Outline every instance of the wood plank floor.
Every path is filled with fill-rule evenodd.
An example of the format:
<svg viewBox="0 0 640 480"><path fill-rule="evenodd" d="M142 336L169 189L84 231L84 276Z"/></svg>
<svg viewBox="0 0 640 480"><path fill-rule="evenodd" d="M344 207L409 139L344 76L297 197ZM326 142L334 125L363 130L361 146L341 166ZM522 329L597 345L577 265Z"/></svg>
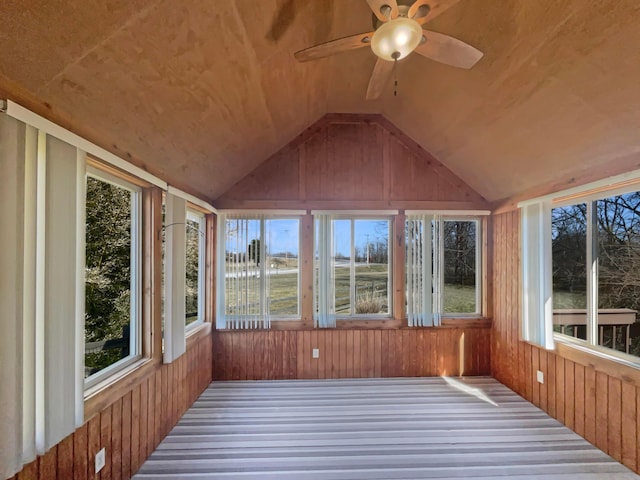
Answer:
<svg viewBox="0 0 640 480"><path fill-rule="evenodd" d="M570 479L577 480L640 479L628 469L492 378L474 377L465 378L418 378L258 381L214 382L201 396L142 467L134 479L277 479L281 480L414 479Z"/></svg>

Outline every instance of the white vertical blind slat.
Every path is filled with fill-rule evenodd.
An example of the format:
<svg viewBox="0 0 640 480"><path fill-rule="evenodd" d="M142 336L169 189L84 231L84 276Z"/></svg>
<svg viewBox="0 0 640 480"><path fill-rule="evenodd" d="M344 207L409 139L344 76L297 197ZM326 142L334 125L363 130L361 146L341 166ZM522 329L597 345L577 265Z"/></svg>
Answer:
<svg viewBox="0 0 640 480"><path fill-rule="evenodd" d="M442 298L440 284L440 269L442 252L440 235L442 218L428 214L412 214L407 216L407 238L406 275L407 314L408 325L416 327L440 325L442 305Z"/></svg>
<svg viewBox="0 0 640 480"><path fill-rule="evenodd" d="M219 236L221 240L218 245L218 276L217 289L218 301L216 325L217 329L243 329L270 328L270 315L269 298L270 272L266 265L267 259L267 215L259 214L232 213L219 215Z"/></svg>

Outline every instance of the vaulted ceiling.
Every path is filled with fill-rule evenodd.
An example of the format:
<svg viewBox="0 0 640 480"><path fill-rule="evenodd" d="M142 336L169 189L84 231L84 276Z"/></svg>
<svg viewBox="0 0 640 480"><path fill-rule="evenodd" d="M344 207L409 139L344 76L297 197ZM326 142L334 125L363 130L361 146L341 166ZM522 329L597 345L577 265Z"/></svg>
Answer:
<svg viewBox="0 0 640 480"><path fill-rule="evenodd" d="M67 120L69 127L190 192L215 199L327 112L381 113L490 201L588 178L592 171L613 173L640 166L640 1L632 0L463 0L426 25L428 29L452 35L482 50L486 55L471 71L460 70L413 55L399 63L397 97L390 85L378 101L365 101L365 91L376 58L368 47L309 63L297 64L292 55L296 51L334 38L372 30L371 11L363 0L108 0L3 0L0 4L0 91Z"/></svg>

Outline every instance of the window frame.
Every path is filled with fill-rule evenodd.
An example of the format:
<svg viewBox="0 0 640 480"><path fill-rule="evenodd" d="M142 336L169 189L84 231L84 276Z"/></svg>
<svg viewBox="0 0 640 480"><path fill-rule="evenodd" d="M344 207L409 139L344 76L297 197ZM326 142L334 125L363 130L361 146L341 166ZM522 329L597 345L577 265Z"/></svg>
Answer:
<svg viewBox="0 0 640 480"><path fill-rule="evenodd" d="M350 220L350 287L349 291L350 299L350 311L355 312L347 314L334 312L336 321L348 321L360 319L382 321L391 319L394 315L393 294L393 254L394 220L398 213L390 213L386 211L374 212L368 211L366 212L330 212L330 221L341 220ZM388 245L387 296L388 312L384 314L373 314L355 313L356 296L355 285L355 222L358 220L384 221L388 222ZM318 306L317 302L318 294L318 279L315 270L316 253L317 249L316 240L317 220L314 215L313 224L313 240L314 244L312 254L314 267L313 280L313 311L315 316ZM332 286L335 306L335 284Z"/></svg>
<svg viewBox="0 0 640 480"><path fill-rule="evenodd" d="M640 191L640 183L632 183L624 186L613 186L609 188L600 188L594 191L588 190L581 194L566 196L561 196L561 191L550 203L550 209L561 208L583 203L587 206L586 221L587 236L586 241L586 326L586 339L577 338L567 334L554 331L553 336L554 340L605 356L635 367L640 367L640 357L607 347L599 344L598 324L598 312L599 308L598 301L599 294L598 269L597 265L598 255L597 243L594 239L596 226L593 219L597 213L596 202L611 197ZM544 280L549 282L553 296L553 276L551 275Z"/></svg>
<svg viewBox="0 0 640 480"><path fill-rule="evenodd" d="M196 320L186 325L186 314L185 317L185 331L189 332L205 323L206 293L205 285L206 281L206 245L207 241L206 226L206 215L188 203L186 211L186 216L185 229L187 229L189 220L198 222L198 285L197 289L198 293L198 312ZM185 283L186 281L186 255L185 257ZM186 295L185 297L185 308L186 306Z"/></svg>
<svg viewBox="0 0 640 480"><path fill-rule="evenodd" d="M218 250L217 259L223 259L226 257L227 231L227 222L242 219L259 221L261 236L266 232L266 222L276 220L296 220L298 225L297 231L298 237L297 243L298 255L298 264L296 270L296 295L297 297L295 314L279 314L274 316L270 314L269 322L276 322L299 321L301 317L302 307L302 297L301 274L302 264L301 260L302 244L302 218L305 213L299 212L257 211L253 212L239 211L220 211L220 214L224 214L221 223L219 231L221 237L217 246ZM224 290L223 303L218 307L217 316L222 312L226 323L227 321L226 268L226 261L219 260L220 264L217 269L217 275L221 276ZM265 259L267 255L267 242L261 238L261 245L264 245ZM240 317L249 319L250 315L241 316L236 314L235 317ZM217 293L217 301L220 302L220 292ZM266 312L260 312L260 317L264 317ZM220 282L218 282L217 290L220 288ZM261 284L266 280L260 279ZM253 213L256 217L251 217Z"/></svg>
<svg viewBox="0 0 640 480"><path fill-rule="evenodd" d="M139 185L99 168L90 163L86 168L85 181L90 177L126 190L131 192L131 248L130 311L130 355L83 379L85 396L90 395L95 387L105 382L131 366L143 358L143 328L142 297L143 267L142 263L143 253L143 188ZM86 341L82 346L82 360L84 365Z"/></svg>

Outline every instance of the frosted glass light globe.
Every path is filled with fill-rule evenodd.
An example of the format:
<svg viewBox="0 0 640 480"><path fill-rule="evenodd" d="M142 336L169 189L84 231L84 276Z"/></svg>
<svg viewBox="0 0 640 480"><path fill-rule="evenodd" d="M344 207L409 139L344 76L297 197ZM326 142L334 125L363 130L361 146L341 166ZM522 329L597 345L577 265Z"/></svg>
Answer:
<svg viewBox="0 0 640 480"><path fill-rule="evenodd" d="M389 61L399 60L405 57L413 51L420 43L422 36L422 28L415 20L403 17L399 17L385 23L378 28L374 33L371 40L371 47L373 51L379 58Z"/></svg>

